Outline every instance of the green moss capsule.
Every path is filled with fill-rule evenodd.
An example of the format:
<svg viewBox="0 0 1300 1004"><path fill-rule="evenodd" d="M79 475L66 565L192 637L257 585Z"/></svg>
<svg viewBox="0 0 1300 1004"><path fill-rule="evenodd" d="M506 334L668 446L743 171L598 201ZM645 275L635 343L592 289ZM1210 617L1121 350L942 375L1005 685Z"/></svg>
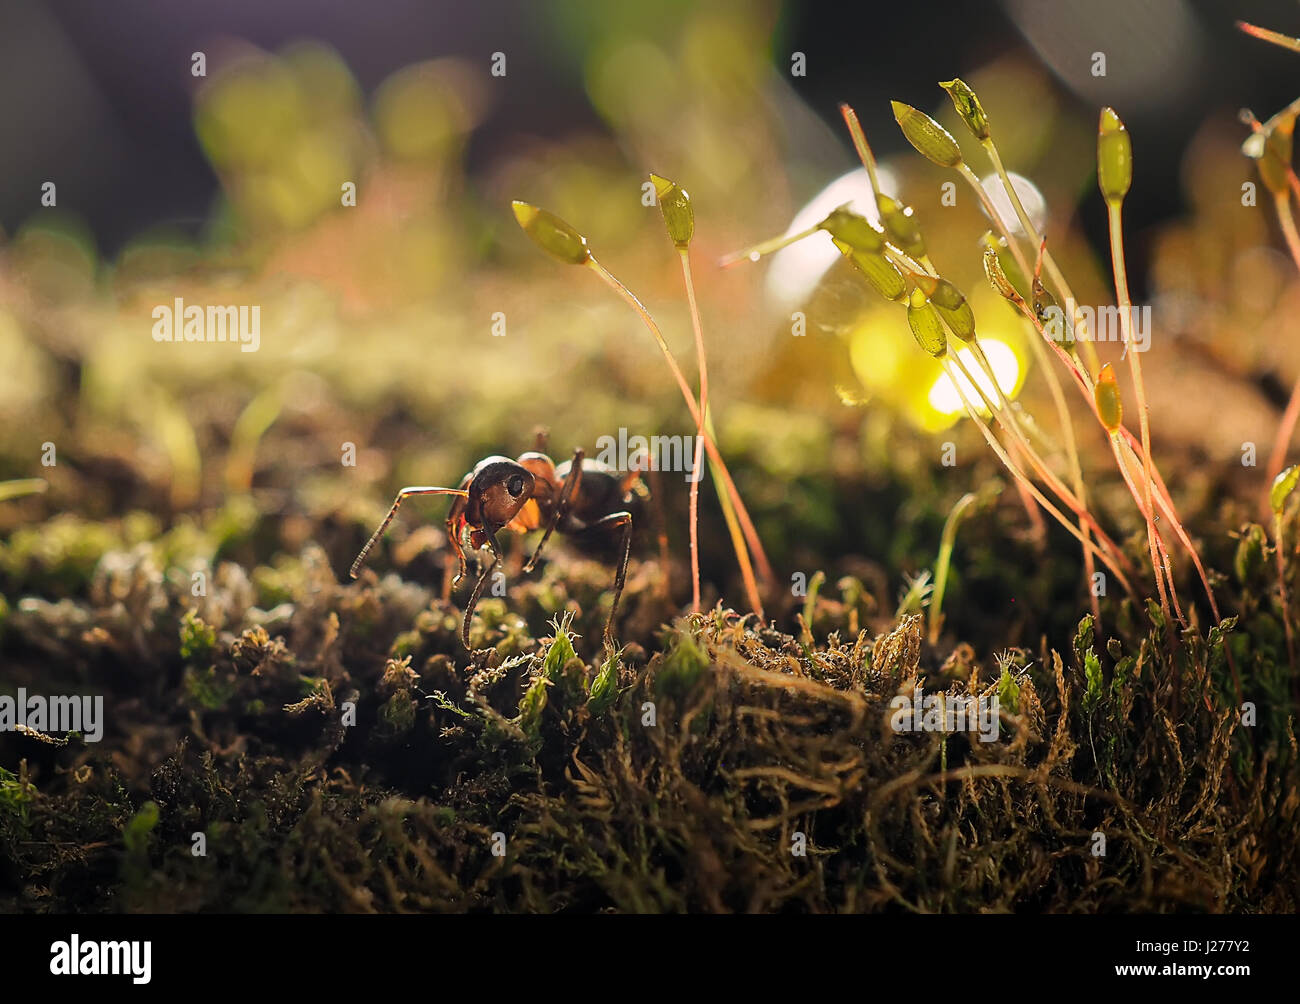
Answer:
<svg viewBox="0 0 1300 1004"><path fill-rule="evenodd" d="M946 82L940 82L940 86L947 92L963 122L975 137L982 142L989 140L990 132L988 119L976 94L960 77Z"/></svg>
<svg viewBox="0 0 1300 1004"><path fill-rule="evenodd" d="M951 134L932 118L914 107L899 101L892 101L894 116L908 142L924 157L941 167L955 167L962 163L961 149Z"/></svg>
<svg viewBox="0 0 1300 1004"><path fill-rule="evenodd" d="M878 254L884 250L885 234L864 217L851 211L844 205L832 211L818 226L829 233L833 239L848 245L856 251L869 254Z"/></svg>
<svg viewBox="0 0 1300 1004"><path fill-rule="evenodd" d="M947 324L954 336L965 342L973 341L976 335L974 315L967 299L955 285L945 279L929 276L916 276L914 281Z"/></svg>
<svg viewBox="0 0 1300 1004"><path fill-rule="evenodd" d="M1043 327L1044 333L1058 343L1068 352L1072 354L1076 351L1076 339L1074 333L1074 318L1068 317L1056 298L1045 286L1039 277L1035 277L1032 283L1032 300L1036 316Z"/></svg>
<svg viewBox="0 0 1300 1004"><path fill-rule="evenodd" d="M997 251L993 247L985 246L983 253L983 262L985 274L994 291L1006 299L1013 302L1022 299L1017 291L1006 275Z"/></svg>
<svg viewBox="0 0 1300 1004"><path fill-rule="evenodd" d="M1130 138L1122 122L1112 108L1104 107L1100 115L1098 141L1098 179L1101 192L1108 203L1114 205L1122 202L1132 183L1132 158Z"/></svg>
<svg viewBox="0 0 1300 1004"><path fill-rule="evenodd" d="M1300 465L1292 465L1281 472L1275 479L1270 489L1270 504L1275 514L1280 515L1285 508L1286 502L1294 490L1300 477Z"/></svg>
<svg viewBox="0 0 1300 1004"><path fill-rule="evenodd" d="M982 235L980 243L983 248L992 250L996 256L1003 276L1010 284L1013 290L1023 299L1028 300L1031 294L1031 288L1014 256L1003 239L992 230L988 230Z"/></svg>
<svg viewBox="0 0 1300 1004"><path fill-rule="evenodd" d="M927 300L923 291L918 288L913 290L907 309L908 322L917 341L923 350L936 358L942 358L947 352L947 341L942 320L936 308Z"/></svg>
<svg viewBox="0 0 1300 1004"><path fill-rule="evenodd" d="M650 178L656 189L658 203L670 236L677 248L682 249L687 248L694 234L694 220L693 211L688 193L674 182L652 173Z"/></svg>
<svg viewBox="0 0 1300 1004"><path fill-rule="evenodd" d="M592 259L585 237L558 216L530 204L517 200L512 203L512 208L519 224L524 231L539 247L558 260L567 264L586 264Z"/></svg>
<svg viewBox="0 0 1300 1004"><path fill-rule="evenodd" d="M1108 433L1117 433L1122 423L1122 401L1112 365L1107 363L1102 368L1097 382L1094 387L1094 396L1099 416Z"/></svg>
<svg viewBox="0 0 1300 1004"><path fill-rule="evenodd" d="M882 225L890 241L911 257L918 259L925 256L926 248L918 223L911 208L903 205L900 201L879 193L876 198Z"/></svg>
<svg viewBox="0 0 1300 1004"><path fill-rule="evenodd" d="M864 276L872 287L888 300L895 301L901 300L906 292L906 282L899 270L882 254L859 251L845 242L833 237L832 239L836 246Z"/></svg>

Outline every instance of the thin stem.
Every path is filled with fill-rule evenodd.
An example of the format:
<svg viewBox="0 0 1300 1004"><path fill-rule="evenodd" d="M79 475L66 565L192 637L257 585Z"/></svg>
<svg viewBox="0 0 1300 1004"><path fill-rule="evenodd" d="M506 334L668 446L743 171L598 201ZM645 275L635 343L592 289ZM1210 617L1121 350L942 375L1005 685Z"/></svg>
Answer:
<svg viewBox="0 0 1300 1004"><path fill-rule="evenodd" d="M1300 39L1293 38L1271 30L1267 29L1239 20L1236 25L1241 31L1252 36L1290 50L1300 52Z"/></svg>
<svg viewBox="0 0 1300 1004"><path fill-rule="evenodd" d="M681 247L679 252L695 340L700 394L693 472L699 471L702 458L705 427L705 419L708 414L708 370L700 316L694 288L688 247ZM700 572L698 542L698 507L700 478L696 475L691 482L689 507L690 543L693 583L692 611L698 613L700 609Z"/></svg>
<svg viewBox="0 0 1300 1004"><path fill-rule="evenodd" d="M1006 424L983 389L970 373L958 354L948 357L957 367L975 389L998 424L1013 437L1037 474L1046 482L1051 489L1075 514L1081 523L1080 531L1090 530L1097 535L1098 539L1119 561L1127 563L1127 559L1114 541L1104 532L1079 499L1064 486L1045 464L1019 429ZM950 378L955 379L950 372Z"/></svg>
<svg viewBox="0 0 1300 1004"><path fill-rule="evenodd" d="M1076 495L1087 504L1081 467L1071 417L1061 384L1038 339L1030 338L1030 344L1036 363L1045 376L1065 439L1067 460ZM1031 275L1027 261L973 170L964 162L959 165L960 172L976 194L989 217L1005 239L1023 275ZM1085 575L1088 583L1088 592L1095 622L1100 624L1100 602L1092 586L1096 567L1090 553L1084 548ZM1001 164L994 147L994 164ZM1019 211L1028 222L1022 205ZM1044 264L1047 257L1044 251Z"/></svg>
<svg viewBox="0 0 1300 1004"><path fill-rule="evenodd" d="M1284 465L1286 453L1292 439L1297 422L1300 418L1300 377L1297 378L1281 421L1270 458L1266 479L1265 505L1268 506L1267 498L1268 490ZM1279 224L1294 262L1300 270L1300 234L1297 229L1287 193L1277 193L1274 199ZM1264 510L1269 511L1270 506Z"/></svg>
<svg viewBox="0 0 1300 1004"><path fill-rule="evenodd" d="M1205 569L1197 551L1181 522L1167 487L1158 469L1153 467L1152 472L1157 504L1168 520L1171 527L1193 562L1208 599L1216 624L1223 620ZM1071 374L1085 401L1100 425L1105 428L1097 409L1091 378L1055 340L1047 336L1040 321L1026 302L1018 296L1013 301ZM1119 431L1136 458L1140 450L1140 444L1127 427L1121 426ZM1238 700L1241 692L1234 659L1229 648L1225 647L1225 654L1234 677Z"/></svg>
<svg viewBox="0 0 1300 1004"><path fill-rule="evenodd" d="M719 495L727 493L734 508L750 552L754 555L761 577L767 582L773 581L774 575L751 519L717 446L709 423L705 421L704 444L712 463L711 467L716 483L720 481L722 486ZM593 270L632 307L656 341L677 383L694 421L698 428L702 415L688 384L657 324L639 299L620 281L593 257L587 262ZM751 607L762 617L762 608L757 589L751 576L745 581ZM738 556L743 571L748 567L749 557L742 548Z"/></svg>
<svg viewBox="0 0 1300 1004"><path fill-rule="evenodd" d="M1027 238L1035 248L1042 247L1042 239L1029 217L1004 166L994 141L990 138L983 141L983 145L1004 188ZM1051 280L1069 303L1075 303L1073 293L1050 251L1042 249L1043 264ZM1086 328L1082 328L1076 318L1071 317L1070 321L1085 336L1081 339L1089 368L1093 374L1100 373L1100 363L1090 339L1086 337ZM1009 244L1013 243L1010 236L1003 231ZM1027 278L1030 273L1021 265L1023 273ZM993 219L1000 220L999 214L993 212Z"/></svg>
<svg viewBox="0 0 1300 1004"><path fill-rule="evenodd" d="M1137 486L1137 479L1129 469L1130 463L1141 471L1141 461L1138 455L1128 444L1118 431L1109 435L1117 465L1130 492L1133 496L1143 518L1154 526L1154 518L1144 506L1142 493ZM1173 578L1171 560L1162 535L1157 527L1156 540L1157 550L1166 579L1172 582ZM1181 624L1185 622L1176 594L1171 594L1175 613ZM1121 445L1128 453L1123 452Z"/></svg>
<svg viewBox="0 0 1300 1004"><path fill-rule="evenodd" d="M757 261L762 257L766 256L813 235L820 231L821 227L820 223L810 228L790 236L778 236L733 253L726 256L719 260L719 267L728 268L743 261Z"/></svg>
<svg viewBox="0 0 1300 1004"><path fill-rule="evenodd" d="M27 478L0 482L0 502L18 498L33 494L43 493L48 490L48 484L43 478Z"/></svg>
<svg viewBox="0 0 1300 1004"><path fill-rule="evenodd" d="M1108 567L1131 595L1137 596L1129 580L1108 554L1099 551L1093 543L1043 495L1018 466L1013 462L969 400L949 364L945 361L945 366L969 415L975 423L992 449L1011 474L1025 484L1039 504L1085 547L1095 552L1097 557Z"/></svg>
<svg viewBox="0 0 1300 1004"><path fill-rule="evenodd" d="M733 547L738 559L746 592L750 599L751 606L761 622L766 621L749 555L732 501L732 496L725 492L719 492L719 502ZM726 475L719 471L719 462L710 456L710 469L716 485L721 478L725 483Z"/></svg>
<svg viewBox="0 0 1300 1004"><path fill-rule="evenodd" d="M936 563L934 586L928 615L929 619L929 641L932 646L937 643L942 623L941 611L957 529L966 512L977 500L975 493L967 493L960 498L948 515L942 532L940 547Z"/></svg>
<svg viewBox="0 0 1300 1004"><path fill-rule="evenodd" d="M1152 464L1150 441L1149 416L1139 352L1134 346L1132 328L1132 308L1127 278L1123 241L1121 204L1118 200L1108 203L1108 217L1112 265L1122 330L1137 402L1142 445L1144 513L1147 524L1149 548L1158 592L1166 623L1170 623L1170 598L1175 588L1172 580L1165 581L1159 561L1152 498Z"/></svg>
<svg viewBox="0 0 1300 1004"><path fill-rule="evenodd" d="M1279 511L1275 511L1274 515L1280 595L1282 614L1286 635L1289 664L1292 675L1295 675L1295 657L1293 632L1289 610L1289 605L1285 577L1285 552L1284 543L1283 514Z"/></svg>
<svg viewBox="0 0 1300 1004"><path fill-rule="evenodd" d="M854 109L846 103L841 103L840 110L848 128L855 148L868 174L873 193L879 196L880 188L877 172L876 162Z"/></svg>

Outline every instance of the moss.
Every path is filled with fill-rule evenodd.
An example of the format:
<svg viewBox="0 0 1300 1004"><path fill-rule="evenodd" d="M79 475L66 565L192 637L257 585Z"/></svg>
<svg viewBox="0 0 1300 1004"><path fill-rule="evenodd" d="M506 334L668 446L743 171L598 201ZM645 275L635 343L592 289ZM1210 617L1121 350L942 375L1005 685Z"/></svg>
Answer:
<svg viewBox="0 0 1300 1004"><path fill-rule="evenodd" d="M186 611L180 623L180 656L187 664L208 662L216 647L216 631L191 609Z"/></svg>
<svg viewBox="0 0 1300 1004"><path fill-rule="evenodd" d="M58 597L80 595L86 591L96 566L106 552L124 546L122 536L109 524L88 521L71 514L61 514L40 525L18 528L5 544L0 544L0 570L14 581L23 582L26 589Z"/></svg>
<svg viewBox="0 0 1300 1004"><path fill-rule="evenodd" d="M224 708L236 692L235 684L228 674L214 666L201 667L192 666L187 669L184 678L184 685L187 702L199 709L213 711Z"/></svg>
<svg viewBox="0 0 1300 1004"><path fill-rule="evenodd" d="M35 787L23 776L18 776L0 767L0 812L16 819L25 826L28 820L29 810L35 796Z"/></svg>
<svg viewBox="0 0 1300 1004"><path fill-rule="evenodd" d="M691 633L680 629L673 634L663 660L654 676L654 689L657 694L683 701L695 690L710 667L709 655Z"/></svg>
<svg viewBox="0 0 1300 1004"><path fill-rule="evenodd" d="M619 652L611 652L592 681L588 699L588 708L592 716L597 717L603 716L614 704L617 699L619 691L618 686L620 665Z"/></svg>

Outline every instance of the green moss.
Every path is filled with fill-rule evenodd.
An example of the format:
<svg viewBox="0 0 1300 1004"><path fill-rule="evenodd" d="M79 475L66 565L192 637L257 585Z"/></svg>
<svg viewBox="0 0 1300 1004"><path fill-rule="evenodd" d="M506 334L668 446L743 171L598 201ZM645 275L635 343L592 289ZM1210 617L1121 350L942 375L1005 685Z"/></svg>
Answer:
<svg viewBox="0 0 1300 1004"><path fill-rule="evenodd" d="M572 621L572 613L565 613L557 620L553 620L554 638L548 648L544 659L542 673L548 679L553 681L558 679L565 665L577 655L573 645L573 635L570 629Z"/></svg>
<svg viewBox="0 0 1300 1004"><path fill-rule="evenodd" d="M180 655L187 664L206 662L210 659L216 647L216 631L199 616L195 610L190 609L183 615L180 626Z"/></svg>
<svg viewBox="0 0 1300 1004"><path fill-rule="evenodd" d="M381 735L386 739L397 739L406 736L414 727L416 720L416 703L412 700L408 691L400 690L390 697L380 708L379 714Z"/></svg>
<svg viewBox="0 0 1300 1004"><path fill-rule="evenodd" d="M124 547L122 536L109 524L89 521L65 512L42 524L17 528L6 544L0 545L0 570L16 581L23 583L25 589L60 596L78 595L86 591L95 567L106 552Z"/></svg>
<svg viewBox="0 0 1300 1004"><path fill-rule="evenodd" d="M618 685L620 664L619 653L615 651L610 653L592 682L588 698L588 707L592 715L596 717L603 716L614 704L617 699L619 691Z"/></svg>
<svg viewBox="0 0 1300 1004"><path fill-rule="evenodd" d="M673 634L668 651L654 676L654 689L657 694L683 700L691 693L710 667L711 663L707 652L689 631L681 630Z"/></svg>
<svg viewBox="0 0 1300 1004"><path fill-rule="evenodd" d="M184 679L184 686L188 703L203 710L214 711L224 708L236 692L235 682L225 671L219 671L214 665L203 668L192 666L187 669Z"/></svg>
<svg viewBox="0 0 1300 1004"><path fill-rule="evenodd" d="M28 822L30 806L35 798L36 788L24 778L20 778L4 768L0 768L0 812L15 818L24 825Z"/></svg>
<svg viewBox="0 0 1300 1004"><path fill-rule="evenodd" d="M540 738L542 714L548 703L548 692L549 680L544 676L537 676L529 686L520 700L518 720L520 728L531 741Z"/></svg>
<svg viewBox="0 0 1300 1004"><path fill-rule="evenodd" d="M1006 709L1013 714L1018 714L1020 710L1020 702L1021 688L1011 672L1010 667L1005 667L1002 672L998 682L997 691L999 706Z"/></svg>
<svg viewBox="0 0 1300 1004"><path fill-rule="evenodd" d="M123 845L128 855L136 857L146 855L148 851L150 835L158 824L160 816L159 807L154 801L147 801L124 827L122 833Z"/></svg>

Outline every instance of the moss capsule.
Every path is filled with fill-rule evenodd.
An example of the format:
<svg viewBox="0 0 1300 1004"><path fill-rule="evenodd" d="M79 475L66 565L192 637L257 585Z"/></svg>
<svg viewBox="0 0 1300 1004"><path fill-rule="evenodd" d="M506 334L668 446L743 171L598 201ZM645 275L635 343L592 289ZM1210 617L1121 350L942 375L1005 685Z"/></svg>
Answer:
<svg viewBox="0 0 1300 1004"><path fill-rule="evenodd" d="M951 134L932 118L914 107L899 101L892 101L894 116L908 142L924 157L941 167L955 167L962 163L961 149Z"/></svg>
<svg viewBox="0 0 1300 1004"><path fill-rule="evenodd" d="M862 252L837 238L831 238L836 246L864 276L872 287L888 300L897 301L904 297L906 290L906 282L900 272L883 254Z"/></svg>
<svg viewBox="0 0 1300 1004"><path fill-rule="evenodd" d="M1094 395L1099 416L1108 433L1117 433L1122 421L1122 401L1112 365L1107 363L1102 368L1097 382L1094 387Z"/></svg>
<svg viewBox="0 0 1300 1004"><path fill-rule="evenodd" d="M967 299L955 285L945 279L925 276L925 285L921 287L932 305L937 309L954 336L965 342L971 342L976 336L974 315Z"/></svg>
<svg viewBox="0 0 1300 1004"><path fill-rule="evenodd" d="M657 199L670 237L679 249L687 248L694 234L694 220L693 211L688 193L673 181L651 173L650 178L656 189Z"/></svg>
<svg viewBox="0 0 1300 1004"><path fill-rule="evenodd" d="M879 254L884 249L885 235L866 218L849 210L845 205L833 210L818 226L829 233L834 240L844 243L856 251L871 254Z"/></svg>
<svg viewBox="0 0 1300 1004"><path fill-rule="evenodd" d="M990 229L982 235L980 243L983 248L992 250L995 254L1003 276L1010 284L1013 290L1023 299L1028 299L1031 294L1031 288L1012 253L1003 239Z"/></svg>
<svg viewBox="0 0 1300 1004"><path fill-rule="evenodd" d="M908 322L917 341L923 350L936 358L941 358L946 355L947 343L942 320L936 308L927 300L923 291L918 288L913 290L907 309Z"/></svg>
<svg viewBox="0 0 1300 1004"><path fill-rule="evenodd" d="M985 274L994 291L1006 299L1013 302L1022 299L1006 275L997 251L993 247L985 246L983 254L983 262Z"/></svg>
<svg viewBox="0 0 1300 1004"><path fill-rule="evenodd" d="M918 223L911 208L903 205L900 201L882 194L877 194L877 203L882 225L886 234L892 242L908 255L918 259L925 256L926 248Z"/></svg>
<svg viewBox="0 0 1300 1004"><path fill-rule="evenodd" d="M1100 115L1098 141L1098 177L1100 190L1108 203L1114 205L1122 202L1132 183L1132 158L1130 138L1122 122L1112 108L1104 107Z"/></svg>
<svg viewBox="0 0 1300 1004"><path fill-rule="evenodd" d="M975 92L960 77L946 82L940 82L940 86L947 92L963 122L975 137L982 142L990 138L990 132L988 119Z"/></svg>
<svg viewBox="0 0 1300 1004"><path fill-rule="evenodd" d="M1287 500L1294 490L1300 477L1300 465L1293 465L1280 472L1275 479L1270 489L1270 504L1275 514L1281 515L1285 507Z"/></svg>
<svg viewBox="0 0 1300 1004"><path fill-rule="evenodd" d="M512 203L512 208L519 224L524 231L539 247L558 260L567 264L585 264L592 259L585 237L558 216L530 204L517 200Z"/></svg>

